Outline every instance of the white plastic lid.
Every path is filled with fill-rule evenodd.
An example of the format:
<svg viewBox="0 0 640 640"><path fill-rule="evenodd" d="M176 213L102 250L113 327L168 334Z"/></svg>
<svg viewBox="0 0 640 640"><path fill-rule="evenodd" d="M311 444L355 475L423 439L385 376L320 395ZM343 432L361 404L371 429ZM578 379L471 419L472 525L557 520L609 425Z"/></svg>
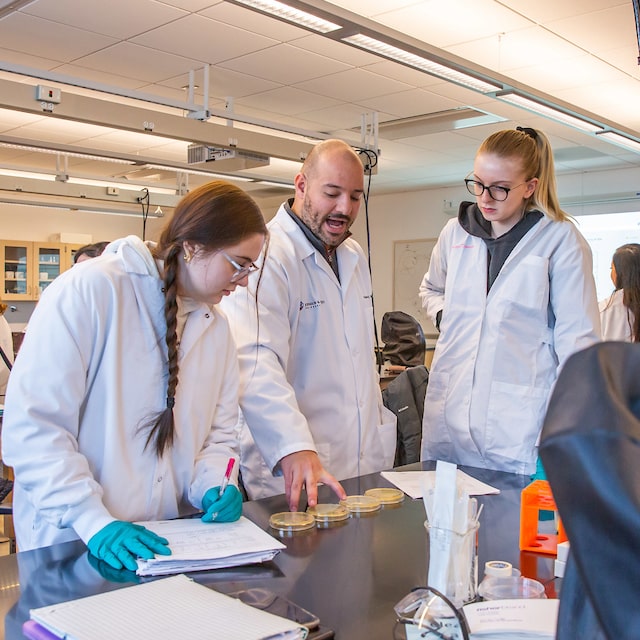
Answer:
<svg viewBox="0 0 640 640"><path fill-rule="evenodd" d="M508 577L512 575L512 564L508 562L504 561L489 561L485 563L485 576L496 577Z"/></svg>

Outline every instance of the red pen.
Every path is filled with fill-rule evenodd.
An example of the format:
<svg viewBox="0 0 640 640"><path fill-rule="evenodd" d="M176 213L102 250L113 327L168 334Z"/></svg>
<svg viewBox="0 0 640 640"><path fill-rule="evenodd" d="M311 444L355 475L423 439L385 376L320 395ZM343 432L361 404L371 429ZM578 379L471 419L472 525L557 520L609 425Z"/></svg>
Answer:
<svg viewBox="0 0 640 640"><path fill-rule="evenodd" d="M230 478L235 462L235 458L230 458L228 462L226 470L219 492L219 497L222 497L228 485Z"/></svg>

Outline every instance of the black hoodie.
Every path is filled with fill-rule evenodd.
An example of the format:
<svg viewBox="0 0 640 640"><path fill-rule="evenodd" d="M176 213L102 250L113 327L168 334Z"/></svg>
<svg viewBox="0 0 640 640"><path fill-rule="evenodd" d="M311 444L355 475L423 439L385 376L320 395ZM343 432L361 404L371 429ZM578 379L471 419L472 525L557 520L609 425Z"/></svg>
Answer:
<svg viewBox="0 0 640 640"><path fill-rule="evenodd" d="M515 224L511 229L501 236L496 238L491 237L491 223L485 219L477 205L470 202L461 202L458 214L458 220L463 229L473 236L481 238L485 243L488 251L487 274L487 291L489 291L506 260L514 248L529 230L534 227L543 216L542 212L535 210L531 210L525 213L524 217Z"/></svg>

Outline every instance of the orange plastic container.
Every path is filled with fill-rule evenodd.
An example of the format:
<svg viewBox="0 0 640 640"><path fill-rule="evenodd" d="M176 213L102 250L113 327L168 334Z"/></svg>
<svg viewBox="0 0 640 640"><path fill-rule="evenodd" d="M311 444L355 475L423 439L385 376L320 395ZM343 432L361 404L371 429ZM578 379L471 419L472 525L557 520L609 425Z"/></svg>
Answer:
<svg viewBox="0 0 640 640"><path fill-rule="evenodd" d="M548 481L544 480L536 480L522 490L521 497L520 532L520 550L552 555L557 555L557 543L567 540L566 534L559 518L557 519L558 529L558 534L540 533L539 528L539 511L556 511L556 505Z"/></svg>

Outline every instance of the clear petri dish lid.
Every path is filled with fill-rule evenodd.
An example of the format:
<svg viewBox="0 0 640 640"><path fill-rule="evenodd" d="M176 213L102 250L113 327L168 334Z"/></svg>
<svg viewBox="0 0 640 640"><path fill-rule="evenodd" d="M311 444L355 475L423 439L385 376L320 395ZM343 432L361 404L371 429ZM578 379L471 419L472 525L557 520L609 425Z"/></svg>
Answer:
<svg viewBox="0 0 640 640"><path fill-rule="evenodd" d="M363 495L353 495L348 497L344 500L340 501L340 504L348 509L351 513L369 513L377 511L381 508L381 501L371 496Z"/></svg>
<svg viewBox="0 0 640 640"><path fill-rule="evenodd" d="M307 513L313 516L318 524L325 524L343 521L349 518L350 512L346 507L341 504L324 503L316 505L317 506L307 508Z"/></svg>
<svg viewBox="0 0 640 640"><path fill-rule="evenodd" d="M396 504L402 502L404 499L405 495L403 491L395 488L382 487L378 488L374 488L366 490L364 495L375 498L383 505Z"/></svg>
<svg viewBox="0 0 640 640"><path fill-rule="evenodd" d="M292 532L301 531L315 527L315 518L311 515L304 512L280 512L273 514L270 518L269 523L272 528L281 531Z"/></svg>

